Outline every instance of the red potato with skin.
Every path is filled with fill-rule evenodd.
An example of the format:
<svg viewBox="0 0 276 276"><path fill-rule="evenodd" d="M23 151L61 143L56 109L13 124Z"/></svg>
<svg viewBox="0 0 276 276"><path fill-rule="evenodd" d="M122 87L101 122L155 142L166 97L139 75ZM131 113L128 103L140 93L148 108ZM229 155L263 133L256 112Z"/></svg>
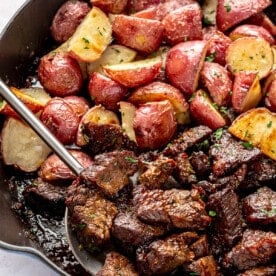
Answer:
<svg viewBox="0 0 276 276"><path fill-rule="evenodd" d="M170 49L167 55L166 62L166 74L168 79L171 84L182 91L186 97L191 97L192 93L196 91L198 84L201 69L203 65L207 50L208 45L206 41L196 40L179 43Z"/></svg>
<svg viewBox="0 0 276 276"><path fill-rule="evenodd" d="M150 7L155 6L164 1L162 0L130 0L128 1L127 10L129 14L132 14L141 11Z"/></svg>
<svg viewBox="0 0 276 276"><path fill-rule="evenodd" d="M256 14L261 12L271 4L271 0L242 0L244 1L236 0L218 0L216 19L217 26L220 31L224 31L228 30L244 20Z"/></svg>
<svg viewBox="0 0 276 276"><path fill-rule="evenodd" d="M252 108L256 107L262 98L262 94L261 89L259 78L257 73L241 71L236 74L233 85L232 104L232 105L234 109L237 113L242 113Z"/></svg>
<svg viewBox="0 0 276 276"><path fill-rule="evenodd" d="M162 65L162 61L160 57L150 58L145 60L141 60L127 63L123 63L114 65L107 65L103 66L103 70L105 74L115 81L128 88L132 88L144 85L149 83L153 81L159 74Z"/></svg>
<svg viewBox="0 0 276 276"><path fill-rule="evenodd" d="M165 100L166 101L155 102L151 102L143 104L136 110L134 119L133 123L133 127L135 134L136 140L138 147L144 149L153 150L161 147L166 145L170 140L175 133L176 129L176 122L172 105L169 101Z"/></svg>
<svg viewBox="0 0 276 276"><path fill-rule="evenodd" d="M270 111L275 112L276 112L276 79L274 79L269 86L266 94L265 101L265 105Z"/></svg>
<svg viewBox="0 0 276 276"><path fill-rule="evenodd" d="M62 43L68 40L72 35L75 31L77 27L81 22L86 15L90 10L90 8L88 4L82 1L67 1L59 8L54 17L51 26L50 30L53 37L57 42Z"/></svg>
<svg viewBox="0 0 276 276"><path fill-rule="evenodd" d="M70 106L72 108L74 113L80 118L87 112L90 107L88 102L84 97L76 96L67 96L63 98Z"/></svg>
<svg viewBox="0 0 276 276"><path fill-rule="evenodd" d="M96 6L102 10L106 13L110 13L117 14L122 13L125 9L127 5L128 0L90 0L90 3L95 6Z"/></svg>
<svg viewBox="0 0 276 276"><path fill-rule="evenodd" d="M81 90L83 83L83 79L81 69L79 64L74 58L70 57L67 53L60 53L49 54L42 57L39 64L38 69L38 77L40 82L47 92L53 96L64 97L64 96L75 95Z"/></svg>
<svg viewBox="0 0 276 276"><path fill-rule="evenodd" d="M226 69L226 68L222 66L217 63L209 62L205 62L201 71L201 80L204 85L208 90L214 102L219 106L227 106L229 103L230 97L230 93L232 90L232 81L229 73Z"/></svg>
<svg viewBox="0 0 276 276"><path fill-rule="evenodd" d="M141 52L149 54L153 52L158 49L162 41L164 27L160 21L141 18L132 16L122 15L115 15L115 16L112 28L114 37L115 37L119 44L129 47Z"/></svg>
<svg viewBox="0 0 276 276"><path fill-rule="evenodd" d="M228 48L232 41L231 39L222 32L218 30L214 27L208 27L203 29L203 39L207 41L208 41L208 49L206 55L207 56L213 56L214 60L213 61L218 63L223 66L226 64L226 52Z"/></svg>
<svg viewBox="0 0 276 276"><path fill-rule="evenodd" d="M222 127L226 125L226 121L225 120L218 110L215 108L213 103L211 99L207 93L202 90L198 90L195 94L193 98L190 103L190 111L193 118L200 124L201 124L205 125L209 127L213 130L215 130Z"/></svg>
<svg viewBox="0 0 276 276"><path fill-rule="evenodd" d="M248 24L244 24L235 28L229 35L229 37L233 40L246 36L259 37L267 41L270 45L274 45L275 44L275 40L271 34L266 29L261 26L254 25Z"/></svg>
<svg viewBox="0 0 276 276"><path fill-rule="evenodd" d="M99 73L95 72L93 73L92 73L89 79L88 90L89 94L93 100L96 105L102 105L106 108L110 110L115 111L119 109L119 107L118 103L123 100L126 96L128 92L126 88L119 83Z"/></svg>
<svg viewBox="0 0 276 276"><path fill-rule="evenodd" d="M41 114L40 118L42 122L56 137L60 142L66 145L71 144L75 141L78 127L80 119L71 106L62 98L55 97L48 102Z"/></svg>
<svg viewBox="0 0 276 276"><path fill-rule="evenodd" d="M141 18L154 20L158 18L155 17L157 17L156 12L157 14L157 6L153 6L135 13L132 16Z"/></svg>
<svg viewBox="0 0 276 276"><path fill-rule="evenodd" d="M195 3L195 4L186 5L173 11L166 15L162 22L164 26L164 37L167 42L172 45L176 45L178 43L189 40L198 40L202 39L202 13L199 4Z"/></svg>

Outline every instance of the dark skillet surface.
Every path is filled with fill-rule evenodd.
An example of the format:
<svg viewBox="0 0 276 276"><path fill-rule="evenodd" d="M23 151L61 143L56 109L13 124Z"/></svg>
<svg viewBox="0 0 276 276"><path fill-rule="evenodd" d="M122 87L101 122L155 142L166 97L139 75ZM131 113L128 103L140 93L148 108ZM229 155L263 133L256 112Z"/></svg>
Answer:
<svg viewBox="0 0 276 276"><path fill-rule="evenodd" d="M59 6L66 1L62 0L33 0L26 3L13 19L7 29L3 31L0 37L0 77L10 85L23 86L26 84L26 79L31 73L33 66L37 61L36 57L41 56L49 50L49 26L54 15ZM59 263L62 257L61 251L64 250L64 254L72 264L68 264L66 269L71 275L71 269L78 271L75 275L80 274L84 275L84 271L77 265L74 259L70 254L66 241L63 240L61 244L62 249L58 252L58 258L53 254L49 254L42 241L44 239L54 239L51 235L46 237L42 235L38 239L30 231L29 225L24 223L11 208L14 202L13 195L18 195L18 193L11 194L9 190L14 183L20 182L20 177L15 176L10 180L15 171L8 169L0 161L0 243L3 242L2 246L10 246L3 243L14 245L16 250L21 249L17 246L24 246L23 250L32 252L38 255L61 273L66 274L63 264ZM52 221L48 225L58 232L57 239L64 233L64 226L61 218L54 222ZM276 19L276 1L273 0L273 6L268 9L271 18ZM0 122L4 121L0 116ZM29 221L34 219L29 217ZM56 228L52 226L56 223ZM34 224L38 224L37 220Z"/></svg>

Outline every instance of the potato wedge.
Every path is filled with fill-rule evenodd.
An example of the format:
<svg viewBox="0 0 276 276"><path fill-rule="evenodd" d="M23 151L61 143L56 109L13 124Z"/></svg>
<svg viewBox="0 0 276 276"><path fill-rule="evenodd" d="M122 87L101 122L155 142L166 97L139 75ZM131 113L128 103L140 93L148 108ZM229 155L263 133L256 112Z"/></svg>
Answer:
<svg viewBox="0 0 276 276"><path fill-rule="evenodd" d="M178 123L182 124L189 123L189 106L180 90L166 83L160 82L153 82L145 86L141 87L134 91L128 99L129 102L135 105L143 104L147 102L169 100L173 107L175 114Z"/></svg>
<svg viewBox="0 0 276 276"><path fill-rule="evenodd" d="M78 60L86 62L92 62L98 59L102 54L106 48L112 41L112 27L107 16L98 7L93 7L78 27L68 42L68 51L72 56Z"/></svg>
<svg viewBox="0 0 276 276"><path fill-rule="evenodd" d="M252 37L242 37L232 42L228 48L226 54L226 61L229 68L234 75L238 72L241 71L258 72L259 78L261 79L267 76L272 68L274 60L272 48L270 46L268 42L260 38Z"/></svg>
<svg viewBox="0 0 276 276"><path fill-rule="evenodd" d="M51 150L33 130L28 126L21 121L15 118L9 117L4 123L1 136L2 141L1 145L1 149L3 160L6 165L11 165L23 171L28 172L33 172L37 170L47 157L51 151Z"/></svg>
<svg viewBox="0 0 276 276"><path fill-rule="evenodd" d="M107 47L107 48L99 59L93 62L87 64L87 69L88 75L89 75L94 72L98 72L99 73L104 74L103 69L102 71L102 66L107 65L111 65L123 63L128 62L130 62L134 60L137 54L137 52L132 49L129 48L122 45L116 44L115 44Z"/></svg>
<svg viewBox="0 0 276 276"><path fill-rule="evenodd" d="M112 65L107 65L103 66L103 70L107 76L121 84L127 87L131 88L140 86L149 83L155 79L158 75L160 71L162 65L162 61L160 55L154 58L150 58L142 60Z"/></svg>
<svg viewBox="0 0 276 276"><path fill-rule="evenodd" d="M242 114L235 119L229 128L229 132L238 138L242 140L250 142L253 145L260 148L262 152L271 158L276 160L276 114L271 112L267 108L261 107L250 110Z"/></svg>

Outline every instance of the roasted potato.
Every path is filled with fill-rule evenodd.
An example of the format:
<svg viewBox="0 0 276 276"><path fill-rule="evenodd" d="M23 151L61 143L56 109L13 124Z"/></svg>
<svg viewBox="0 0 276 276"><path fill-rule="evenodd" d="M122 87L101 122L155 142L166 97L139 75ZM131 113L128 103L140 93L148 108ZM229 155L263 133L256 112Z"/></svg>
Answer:
<svg viewBox="0 0 276 276"><path fill-rule="evenodd" d="M198 40L202 39L202 25L201 21L202 19L202 14L201 9L198 3L193 3L195 4L186 5L182 7L168 13L162 21L164 28L164 37L166 41L172 45L175 45L186 40Z"/></svg>
<svg viewBox="0 0 276 276"><path fill-rule="evenodd" d="M141 18L154 20L156 19L156 15L157 9L158 6L153 6L151 7L150 7L146 9L140 11L133 14L131 15L133 16Z"/></svg>
<svg viewBox="0 0 276 276"><path fill-rule="evenodd" d="M141 11L150 7L153 6L157 5L163 1L161 0L129 0L128 3L128 12L131 14Z"/></svg>
<svg viewBox="0 0 276 276"><path fill-rule="evenodd" d="M169 81L172 85L178 88L183 92L186 97L191 97L192 93L196 91L198 84L200 74L204 61L208 46L206 41L196 40L179 43L170 49L167 55L166 64L166 74Z"/></svg>
<svg viewBox="0 0 276 276"><path fill-rule="evenodd" d="M50 28L52 36L57 42L62 43L68 40L72 36L75 31L77 27L90 10L90 8L88 4L82 1L66 1L58 10L55 15L52 21L51 28Z"/></svg>
<svg viewBox="0 0 276 276"><path fill-rule="evenodd" d="M11 165L23 171L28 172L33 172L37 170L48 156L51 150L35 132L27 125L20 120L10 117L5 120L2 130L1 135L1 152L3 160L6 165Z"/></svg>
<svg viewBox="0 0 276 276"><path fill-rule="evenodd" d="M215 130L222 127L226 125L226 121L220 113L216 108L216 107L207 93L202 90L198 90L194 95L191 100L190 104L190 108L191 116L200 124L206 125L207 126L213 130Z"/></svg>
<svg viewBox="0 0 276 276"><path fill-rule="evenodd" d="M38 68L38 74L39 80L46 91L50 93L53 97L54 96L62 97L70 95L75 95L82 89L83 79L81 69L79 63L73 58L66 53L51 53L46 55L41 58Z"/></svg>
<svg viewBox="0 0 276 276"><path fill-rule="evenodd" d="M63 98L66 102L68 104L69 104L75 114L80 118L87 112L89 108L89 104L87 100L83 97L77 96L67 96Z"/></svg>
<svg viewBox="0 0 276 276"><path fill-rule="evenodd" d="M233 86L232 103L232 105L234 109L237 113L241 113L246 111L257 106L262 98L262 94L261 87L259 79L258 74L253 72L249 72L241 71L236 74Z"/></svg>
<svg viewBox="0 0 276 276"><path fill-rule="evenodd" d="M88 90L89 94L96 105L102 105L106 108L110 110L115 111L119 109L119 107L118 102L122 101L126 96L128 92L126 88L119 83L99 73L96 72L91 75L89 79Z"/></svg>
<svg viewBox="0 0 276 276"><path fill-rule="evenodd" d="M134 49L141 52L149 54L158 49L162 41L164 28L160 21L141 18L132 16L122 15L115 15L112 30L113 28L113 34L116 39L119 43L123 45Z"/></svg>
<svg viewBox="0 0 276 276"><path fill-rule="evenodd" d="M122 13L125 9L127 5L128 0L90 0L93 6L99 7L101 9L106 13L111 13L115 14Z"/></svg>
<svg viewBox="0 0 276 276"><path fill-rule="evenodd" d="M265 105L270 111L275 112L276 112L276 79L273 79L268 87L266 94L265 101Z"/></svg>
<svg viewBox="0 0 276 276"><path fill-rule="evenodd" d="M152 150L159 148L166 145L170 140L175 133L176 129L176 120L174 114L173 108L171 104L168 100L163 101L155 102L150 102L140 105L138 109L136 110L133 125L134 130L137 144L141 149L145 149Z"/></svg>

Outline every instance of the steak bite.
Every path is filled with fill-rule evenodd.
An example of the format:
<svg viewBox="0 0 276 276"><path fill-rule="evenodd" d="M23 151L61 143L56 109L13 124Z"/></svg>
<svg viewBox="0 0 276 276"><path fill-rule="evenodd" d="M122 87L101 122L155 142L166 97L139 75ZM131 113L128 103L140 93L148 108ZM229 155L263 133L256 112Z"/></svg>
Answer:
<svg viewBox="0 0 276 276"><path fill-rule="evenodd" d="M185 263L191 262L194 258L194 254L189 248L189 244L199 236L194 232L185 232L180 234L175 234L163 240L157 240L153 242L147 247L139 249L137 251L136 259L139 273L143 275L165 275Z"/></svg>
<svg viewBox="0 0 276 276"><path fill-rule="evenodd" d="M169 179L176 168L176 162L172 159L171 159L167 157L161 156L154 160L155 161L149 163L147 170L140 175L139 178L139 183L145 186L149 189L163 189L169 180Z"/></svg>
<svg viewBox="0 0 276 276"><path fill-rule="evenodd" d="M240 276L272 276L276 275L276 265L272 265L270 266L261 267L250 269L252 270L247 270L240 274L237 275Z"/></svg>
<svg viewBox="0 0 276 276"><path fill-rule="evenodd" d="M245 198L244 197L243 204L243 209L247 222L252 223L267 224L272 223L276 223L276 192L269 188L265 186L266 187L259 188L255 193L251 194Z"/></svg>
<svg viewBox="0 0 276 276"><path fill-rule="evenodd" d="M197 151L199 152L193 152L190 159L191 164L193 168L199 176L205 176L209 174L211 170L211 166L209 156L202 151Z"/></svg>
<svg viewBox="0 0 276 276"><path fill-rule="evenodd" d="M106 255L106 258L103 266L100 270L96 275L97 276L110 276L114 275L114 276L118 275L133 276L138 276L138 274L135 270L135 268L133 264L124 256L114 251L112 251Z"/></svg>
<svg viewBox="0 0 276 276"><path fill-rule="evenodd" d="M212 223L212 229L211 238L212 250L215 255L218 255L229 249L241 238L242 234L242 216L240 211L239 206L238 198L235 192L230 188L226 188L221 191L219 191L209 196L207 208L212 216L214 216Z"/></svg>
<svg viewBox="0 0 276 276"><path fill-rule="evenodd" d="M88 168L81 173L81 179L90 187L99 187L106 195L111 197L116 195L120 190L130 183L129 176L132 176L138 169L138 160L132 151L121 150L123 151L116 151L100 154L94 157L94 163Z"/></svg>
<svg viewBox="0 0 276 276"><path fill-rule="evenodd" d="M190 248L195 254L195 259L196 259L209 255L210 253L209 245L208 240L206 235L201 235L203 236L200 236L198 240L197 240L192 244L191 244Z"/></svg>
<svg viewBox="0 0 276 276"><path fill-rule="evenodd" d="M211 220L207 214L205 208L205 203L201 200L199 192L196 190L183 190L177 189L165 190L165 191L157 189L153 190L147 190L144 188L138 186L134 191L134 196L133 201L139 218L149 223L163 223L171 225L177 228L186 229L192 229L201 230L207 227Z"/></svg>
<svg viewBox="0 0 276 276"><path fill-rule="evenodd" d="M251 161L255 160L261 156L261 152L258 148L249 146L249 147L243 142L236 140L231 134L226 131L224 131L219 139L214 138L214 144L210 148L210 153L213 160L213 173L217 176L221 176L236 168L242 164Z"/></svg>
<svg viewBox="0 0 276 276"><path fill-rule="evenodd" d="M202 125L201 126L197 126L189 129L181 133L180 136L175 139L164 149L163 154L167 156L174 156L180 153L184 152L189 148L201 142L209 137L212 132L212 131L209 127Z"/></svg>
<svg viewBox="0 0 276 276"><path fill-rule="evenodd" d="M149 242L156 238L164 235L168 230L164 225L150 225L145 223L138 219L135 212L119 212L114 220L112 227L112 235L121 242L131 244L129 245L135 246L142 245Z"/></svg>
<svg viewBox="0 0 276 276"><path fill-rule="evenodd" d="M235 268L239 270L244 270L251 269L258 266L267 264L271 260L276 257L276 234L272 232L266 232L258 230L247 229L243 234L242 240L229 252L225 256L223 264L226 268L231 269Z"/></svg>

